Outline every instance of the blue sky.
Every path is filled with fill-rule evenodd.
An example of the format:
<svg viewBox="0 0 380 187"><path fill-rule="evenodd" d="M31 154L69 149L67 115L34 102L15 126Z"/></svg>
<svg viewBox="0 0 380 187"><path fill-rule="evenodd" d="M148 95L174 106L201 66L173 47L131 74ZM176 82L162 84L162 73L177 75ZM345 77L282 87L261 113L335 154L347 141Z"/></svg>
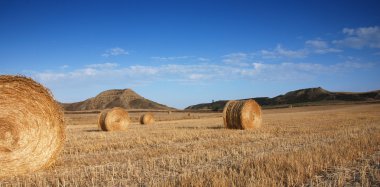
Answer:
<svg viewBox="0 0 380 187"><path fill-rule="evenodd" d="M0 0L0 74L23 74L31 77L50 88L57 100L64 102L80 101L94 96L100 92L109 89L131 88L144 97L166 105L181 108L194 104L215 100L267 96L272 97L296 89L319 86L332 91L366 91L380 89L380 17L378 1L255 1L200 1L194 0L168 1L23 1Z"/></svg>

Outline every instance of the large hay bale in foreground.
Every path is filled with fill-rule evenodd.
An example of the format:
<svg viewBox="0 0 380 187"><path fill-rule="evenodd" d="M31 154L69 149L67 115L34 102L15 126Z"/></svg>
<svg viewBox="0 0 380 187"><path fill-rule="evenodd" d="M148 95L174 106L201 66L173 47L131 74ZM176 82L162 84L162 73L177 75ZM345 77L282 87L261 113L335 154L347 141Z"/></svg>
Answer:
<svg viewBox="0 0 380 187"><path fill-rule="evenodd" d="M63 113L60 106L56 103L48 89L29 78L20 76L4 75L0 75L0 177L9 176L32 172L49 166L53 163L63 147L65 136L65 128L63 118Z"/></svg>
<svg viewBox="0 0 380 187"><path fill-rule="evenodd" d="M127 130L130 123L130 119L128 113L125 109L119 107L115 107L110 110L104 111L100 113L98 121L98 124L101 130L106 131L123 131Z"/></svg>
<svg viewBox="0 0 380 187"><path fill-rule="evenodd" d="M235 129L248 129L257 128L261 126L262 120L261 107L253 100L247 100L243 101L228 101L224 108L223 113L224 124L226 128Z"/></svg>
<svg viewBox="0 0 380 187"><path fill-rule="evenodd" d="M140 116L140 124L149 125L154 123L155 122L154 117L152 113L147 113Z"/></svg>

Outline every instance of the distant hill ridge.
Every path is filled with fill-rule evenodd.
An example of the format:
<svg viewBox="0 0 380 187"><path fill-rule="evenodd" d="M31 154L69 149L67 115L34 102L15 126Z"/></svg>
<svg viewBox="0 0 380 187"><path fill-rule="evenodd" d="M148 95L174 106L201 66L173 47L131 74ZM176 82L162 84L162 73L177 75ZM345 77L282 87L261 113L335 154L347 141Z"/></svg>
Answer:
<svg viewBox="0 0 380 187"><path fill-rule="evenodd" d="M288 92L284 95L280 95L272 98L266 97L246 98L249 99L253 99L257 101L261 106L270 106L290 104L294 104L316 102L328 102L351 101L373 101L380 100L380 90L373 91L367 92L331 92L320 87L315 88L310 88L297 90ZM217 110L222 110L227 101L228 100L221 100L211 103L204 103L190 106L185 109L190 110L210 110L208 109ZM245 98L241 100L246 100Z"/></svg>
<svg viewBox="0 0 380 187"><path fill-rule="evenodd" d="M99 110L111 108L116 107L122 107L128 109L146 109L169 110L174 109L166 106L147 99L139 95L131 89L112 89L114 90L109 90L102 92L95 97L79 102L73 103L61 103L65 110L70 111L94 110Z"/></svg>

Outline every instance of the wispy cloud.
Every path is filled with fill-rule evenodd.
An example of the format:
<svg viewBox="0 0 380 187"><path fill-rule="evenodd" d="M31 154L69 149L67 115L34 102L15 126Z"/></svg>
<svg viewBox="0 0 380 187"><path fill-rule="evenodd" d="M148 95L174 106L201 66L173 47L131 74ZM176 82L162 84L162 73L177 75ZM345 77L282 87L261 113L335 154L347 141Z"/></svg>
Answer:
<svg viewBox="0 0 380 187"><path fill-rule="evenodd" d="M308 55L308 51L304 49L296 50L290 50L283 47L281 46L283 45L278 44L275 49L271 50L260 50L258 54L262 56L264 58L279 58L283 57L290 58L302 58L307 56Z"/></svg>
<svg viewBox="0 0 380 187"><path fill-rule="evenodd" d="M210 75L204 74L190 74L188 77L189 79L194 81L195 80L200 80L209 79L210 77Z"/></svg>
<svg viewBox="0 0 380 187"><path fill-rule="evenodd" d="M342 33L345 37L342 39L338 39L330 41L322 40L323 39L306 40L303 48L295 50L288 49L279 44L272 50L263 49L255 53L257 55L262 58L267 59L293 58L304 58L316 53L320 55L330 53L338 53L343 52L344 47L360 49L365 47L372 48L380 48L380 26L371 26L373 27L349 28L343 28Z"/></svg>
<svg viewBox="0 0 380 187"><path fill-rule="evenodd" d="M345 62L328 65L321 64L317 63L299 63L287 62L275 64L257 63L253 63L251 68L243 69L239 71L242 77L252 79L250 80L271 81L297 81L314 79L320 76L336 75L336 74L349 72L352 71L356 71L362 69L367 69L372 67L376 64L370 63L359 63L346 61L348 62Z"/></svg>
<svg viewBox="0 0 380 187"><path fill-rule="evenodd" d="M239 66L224 64L194 64L190 65L176 64L168 64L156 66L145 66L141 65L133 66L121 67L117 64L111 63L89 65L75 70L63 72L59 71L33 72L33 77L43 82L51 83L60 80L69 80L73 81L105 79L132 80L139 82L146 82L158 80L164 81L197 82L201 83L205 80L236 80L240 79L259 80L274 80L279 81L294 80L298 80L306 78L310 78L328 74L334 75L335 73L351 71L362 69L367 69L372 67L376 64L368 63L360 63L347 61L342 63L327 65L315 63L296 63L288 62L272 64L259 62L247 64L247 66Z"/></svg>
<svg viewBox="0 0 380 187"><path fill-rule="evenodd" d="M69 65L65 65L67 64L60 66L60 69L65 69L69 68Z"/></svg>
<svg viewBox="0 0 380 187"><path fill-rule="evenodd" d="M327 42L320 39L315 39L317 40L307 40L305 43L305 44L315 48L328 48L328 46Z"/></svg>
<svg viewBox="0 0 380 187"><path fill-rule="evenodd" d="M222 56L222 62L228 65L249 66L247 65L249 65L248 61L249 55L245 53L240 52L238 53L233 53Z"/></svg>
<svg viewBox="0 0 380 187"><path fill-rule="evenodd" d="M311 52L319 54L334 53L343 52L341 51L343 50L330 47L328 42L320 39L315 39L317 40L307 40L305 43L305 44Z"/></svg>
<svg viewBox="0 0 380 187"><path fill-rule="evenodd" d="M128 55L129 53L129 52L119 47L114 47L116 48L112 48L105 51L106 52L101 55L105 57L115 56L124 55Z"/></svg>
<svg viewBox="0 0 380 187"><path fill-rule="evenodd" d="M99 69L106 68L114 68L118 66L118 64L116 63L104 63L100 64L92 64L86 65L86 67L91 68L101 68Z"/></svg>
<svg viewBox="0 0 380 187"><path fill-rule="evenodd" d="M199 57L196 59L200 62L210 62L211 60L209 58Z"/></svg>
<svg viewBox="0 0 380 187"><path fill-rule="evenodd" d="M376 26L371 27L351 28L345 28L341 31L345 36L345 38L341 40L334 40L333 43L338 45L340 46L354 48L359 49L364 47L375 48L380 48L380 27Z"/></svg>
<svg viewBox="0 0 380 187"><path fill-rule="evenodd" d="M154 56L156 57L151 57L152 60L164 61L168 61L181 60L188 59L192 57L193 56L174 56L164 57Z"/></svg>
<svg viewBox="0 0 380 187"><path fill-rule="evenodd" d="M327 75L335 76L338 73L354 72L363 69L370 69L379 65L374 63L364 63L362 59L348 56L343 52L343 46L357 48L380 48L380 28L376 26L352 29L346 28L342 30L345 38L338 40L324 40L319 38L311 40L304 41L304 46L299 49L288 49L279 44L274 48L269 50L265 49L251 53L247 52L239 52L222 55L219 63L212 61L208 58L193 56L159 56L151 57L151 60L155 60L166 63L157 63L153 65L141 65L123 66L115 63L90 64L77 69L57 67L57 71L48 71L32 72L32 76L41 81L54 83L60 80L70 80L74 81L87 80L96 84L96 80L108 80L112 79L125 82L129 81L142 82L145 84L159 80L162 81L170 81L203 83L208 81L223 80L227 81L244 79L253 80L279 81L294 80L302 80ZM331 64L323 63L307 63L311 59L312 61L312 55L322 55L328 53L339 53L338 56L343 62ZM129 53L120 48L114 48L106 51L102 56L114 56ZM379 53L372 53L370 54L379 55ZM180 63L184 61L189 63Z"/></svg>

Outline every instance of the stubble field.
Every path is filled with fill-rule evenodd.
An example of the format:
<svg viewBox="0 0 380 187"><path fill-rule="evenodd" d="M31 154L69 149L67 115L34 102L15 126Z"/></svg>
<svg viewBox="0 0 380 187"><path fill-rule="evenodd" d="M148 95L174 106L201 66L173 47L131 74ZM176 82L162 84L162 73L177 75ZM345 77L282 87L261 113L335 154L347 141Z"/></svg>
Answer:
<svg viewBox="0 0 380 187"><path fill-rule="evenodd" d="M306 107L264 110L262 128L254 130L232 130L223 128L222 113L155 113L158 122L154 125L144 126L137 124L139 113L130 113L133 123L127 132L107 132L99 131L97 125L97 114L66 114L66 132L67 136L65 146L55 165L47 169L30 174L0 179L0 186L127 186L269 186L380 186L380 104L369 104L365 105L353 105Z"/></svg>

